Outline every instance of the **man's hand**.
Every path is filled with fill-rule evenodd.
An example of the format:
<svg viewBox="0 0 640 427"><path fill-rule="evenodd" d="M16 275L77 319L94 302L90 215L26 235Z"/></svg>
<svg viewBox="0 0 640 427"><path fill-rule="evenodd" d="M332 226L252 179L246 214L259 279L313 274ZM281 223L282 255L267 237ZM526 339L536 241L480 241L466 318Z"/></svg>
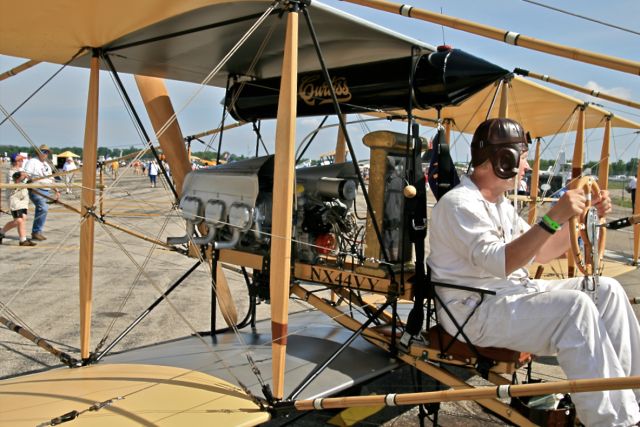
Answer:
<svg viewBox="0 0 640 427"><path fill-rule="evenodd" d="M551 208L547 214L553 220L560 224L567 222L570 218L583 212L586 205L586 198L583 189L574 189L566 192L558 201L555 206ZM610 208L610 202L609 204L609 210Z"/></svg>
<svg viewBox="0 0 640 427"><path fill-rule="evenodd" d="M593 206L597 209L599 217L604 217L612 211L612 204L608 190L601 190L598 198L593 201Z"/></svg>

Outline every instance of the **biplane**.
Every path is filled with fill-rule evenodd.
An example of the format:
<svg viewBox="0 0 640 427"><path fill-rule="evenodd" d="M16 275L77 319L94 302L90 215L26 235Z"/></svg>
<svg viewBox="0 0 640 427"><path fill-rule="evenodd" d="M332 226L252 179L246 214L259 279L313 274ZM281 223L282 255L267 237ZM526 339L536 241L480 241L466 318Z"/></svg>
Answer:
<svg viewBox="0 0 640 427"><path fill-rule="evenodd" d="M213 0L80 3L61 0L43 5L28 1L2 6L0 54L90 69L83 157L81 201L76 211L79 215L80 352L76 355L64 352L19 324L5 301L0 310L2 324L39 344L68 367L0 381L0 423L54 425L62 423L176 425L190 424L255 425L303 411L366 405L413 405L452 399L472 399L514 425L532 425L533 421L496 396L521 396L572 391L639 387L639 378L605 379L523 385L511 384L518 368L529 361L531 356L507 349L476 349L450 339L444 346L436 324L419 340L404 340L409 326L407 302L415 299L431 323L433 299L417 300L425 283L424 258L424 238L428 229L422 156L429 143L420 136L419 126L438 129L440 148L445 151L452 131L470 132L487 117L512 117L521 122L537 142L536 159L540 158L540 139L562 130L575 133L573 178L582 177L584 129L605 128L599 186L606 189L611 128L640 129L640 124L548 88L462 50L426 44L316 2L300 0L230 2ZM172 175L162 168L174 207L183 227L180 233L138 237L196 262L111 343L91 348L94 241L96 224L136 236L98 209L101 187L96 180L97 160L100 70L110 72L150 152L162 166L161 151ZM275 152L270 154L193 171L183 135L162 79L176 80L225 88L224 110L241 124L276 119ZM211 273L210 332L110 355L124 336L201 265ZM339 119L339 142L332 156L333 164L296 169L296 117L334 115ZM406 363L452 391L331 398ZM349 113L407 122L407 132L377 130L362 138L369 152L368 183L363 176L345 118ZM576 219L573 252L580 274L599 275L605 234L592 232L594 219ZM245 278L250 307L246 318L239 321L223 266L233 266ZM639 63L573 49L564 56L638 75ZM119 76L133 73L154 130L146 129ZM432 19L425 10L381 1L352 1L421 19ZM445 368L447 364L479 372L496 387L475 388ZM512 32L500 33L505 42L546 50L562 50ZM270 319L258 323L254 314L257 300L270 303ZM289 298L305 301L312 308L289 317ZM310 327L328 316L336 326ZM218 329L215 313L219 311L229 327ZM614 228L638 222L635 216L609 226ZM576 180L576 185L595 188L594 179ZM538 199L535 169L530 200ZM302 332L292 331L295 324L306 325ZM536 219L535 202L528 214ZM358 216L358 197L364 205ZM38 192L37 182L28 187Z"/></svg>

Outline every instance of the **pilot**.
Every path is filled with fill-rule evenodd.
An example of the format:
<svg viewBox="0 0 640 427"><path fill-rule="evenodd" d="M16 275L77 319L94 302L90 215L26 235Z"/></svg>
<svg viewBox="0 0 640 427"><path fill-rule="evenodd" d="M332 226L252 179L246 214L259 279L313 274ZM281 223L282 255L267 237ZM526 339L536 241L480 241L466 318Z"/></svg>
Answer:
<svg viewBox="0 0 640 427"><path fill-rule="evenodd" d="M485 295L481 304L479 293L437 286L437 293L460 325L471 315L463 330L474 345L485 347L499 347L540 355L557 355L558 362L569 379L606 378L640 375L640 327L624 290L616 280L600 276L596 296L592 298L581 290L585 281L582 277L557 280L530 280L526 266L533 262L545 263L566 253L570 246L568 220L585 209L586 197L582 189L568 190L537 225L529 226L503 194L514 189L529 167L527 160L527 141L522 126L516 121L501 118L487 120L477 127L471 143L472 173L463 177L460 184L441 198L433 210L430 231L430 254L428 259L433 281L494 290L496 295ZM581 422L588 426L630 426L640 422L640 389L583 393L575 393L572 398ZM600 217L611 211L611 202L607 191L602 191L594 204ZM453 336L457 329L440 306L439 317L443 327Z"/></svg>

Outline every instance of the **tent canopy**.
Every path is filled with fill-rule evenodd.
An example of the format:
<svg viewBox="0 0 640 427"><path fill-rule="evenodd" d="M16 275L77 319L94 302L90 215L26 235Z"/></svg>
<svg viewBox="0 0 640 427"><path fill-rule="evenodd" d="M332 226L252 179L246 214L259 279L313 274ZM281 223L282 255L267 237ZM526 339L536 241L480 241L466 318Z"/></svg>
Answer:
<svg viewBox="0 0 640 427"><path fill-rule="evenodd" d="M75 158L80 156L70 151L65 151L65 152L58 154L57 153L57 157Z"/></svg>

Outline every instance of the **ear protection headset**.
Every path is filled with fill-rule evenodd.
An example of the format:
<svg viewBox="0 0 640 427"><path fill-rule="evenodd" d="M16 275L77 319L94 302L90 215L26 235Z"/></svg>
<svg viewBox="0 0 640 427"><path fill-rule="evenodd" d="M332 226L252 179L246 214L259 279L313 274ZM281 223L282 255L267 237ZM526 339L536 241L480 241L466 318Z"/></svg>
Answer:
<svg viewBox="0 0 640 427"><path fill-rule="evenodd" d="M502 118L490 119L480 124L474 134L471 145L472 157L472 165L475 166L482 164L488 159L492 163L492 168L496 176L502 179L508 179L513 177L518 173L521 153L527 150L528 141L520 124L514 120Z"/></svg>
<svg viewBox="0 0 640 427"><path fill-rule="evenodd" d="M515 145L504 145L491 148L492 152L489 158L491 162L493 170L497 177L504 179L508 179L513 177L517 174L519 170L520 156L521 154L518 146L514 144Z"/></svg>

